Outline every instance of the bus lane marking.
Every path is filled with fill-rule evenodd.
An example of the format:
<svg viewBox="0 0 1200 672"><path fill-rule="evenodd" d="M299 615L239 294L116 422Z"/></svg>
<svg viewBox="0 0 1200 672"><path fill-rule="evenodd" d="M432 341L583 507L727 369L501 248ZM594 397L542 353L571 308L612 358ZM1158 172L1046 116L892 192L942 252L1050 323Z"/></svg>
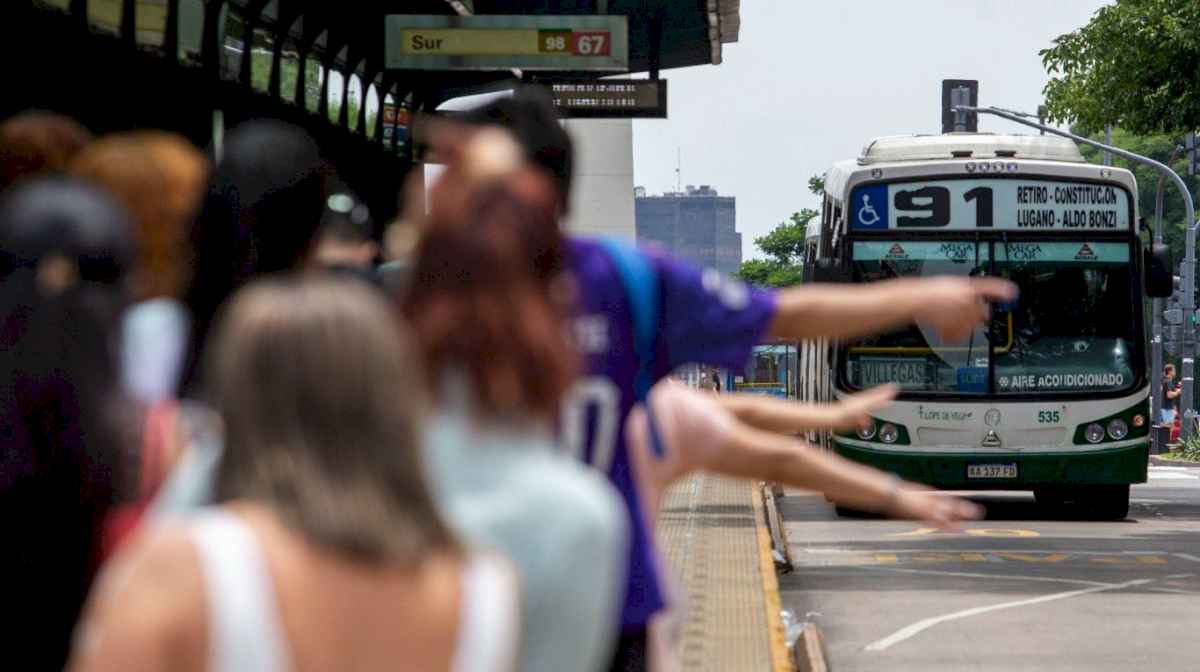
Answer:
<svg viewBox="0 0 1200 672"><path fill-rule="evenodd" d="M964 530L962 534L979 537L1010 538L1018 538L1039 537L1040 533L1035 530L1003 528L971 528ZM922 527L906 532L888 534L887 537L899 538L934 535L945 536L957 533L943 533L935 528Z"/></svg>
<svg viewBox="0 0 1200 672"><path fill-rule="evenodd" d="M1138 579L1118 584L1104 584L1031 598L972 608L920 620L866 646L866 651L883 651L937 625L997 611L1029 606L1091 594L1123 589L1154 582L1156 579ZM890 568L884 571L897 571Z"/></svg>
<svg viewBox="0 0 1200 672"><path fill-rule="evenodd" d="M1090 580L1052 577L964 572L937 570L931 570L889 567L867 566L857 566L858 569L896 573L924 575L993 579L1062 583L1089 586L1110 586L1114 584Z"/></svg>
<svg viewBox="0 0 1200 672"><path fill-rule="evenodd" d="M1122 567L1133 567L1151 565L1164 565L1170 563L1166 552L1136 552L1084 553L1053 551L990 551L910 550L906 551L875 552L863 558L863 564L892 565L912 563L997 563L1055 564L1073 560Z"/></svg>

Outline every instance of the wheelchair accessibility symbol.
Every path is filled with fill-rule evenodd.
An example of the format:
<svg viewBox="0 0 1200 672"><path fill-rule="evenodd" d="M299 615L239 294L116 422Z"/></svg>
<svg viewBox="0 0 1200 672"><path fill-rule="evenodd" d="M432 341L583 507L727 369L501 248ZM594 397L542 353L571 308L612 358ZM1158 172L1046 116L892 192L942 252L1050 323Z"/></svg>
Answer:
<svg viewBox="0 0 1200 672"><path fill-rule="evenodd" d="M855 190L851 202L853 206L852 228L884 230L888 228L889 219L888 204L888 190L887 185L877 184L861 187Z"/></svg>
<svg viewBox="0 0 1200 672"><path fill-rule="evenodd" d="M858 212L858 220L863 226L870 227L877 223L881 219L871 204L869 194L862 194L862 205Z"/></svg>

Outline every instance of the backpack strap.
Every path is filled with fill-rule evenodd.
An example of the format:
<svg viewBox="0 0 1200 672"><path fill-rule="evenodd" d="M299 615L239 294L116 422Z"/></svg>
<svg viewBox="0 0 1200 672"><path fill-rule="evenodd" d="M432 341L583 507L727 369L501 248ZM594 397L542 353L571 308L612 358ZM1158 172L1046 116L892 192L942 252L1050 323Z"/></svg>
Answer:
<svg viewBox="0 0 1200 672"><path fill-rule="evenodd" d="M645 257L634 247L615 239L603 238L600 242L617 268L629 300L634 332L634 347L638 362L638 370L635 380L635 395L638 402L645 401L653 382L654 349L659 311L659 291L657 274Z"/></svg>
<svg viewBox="0 0 1200 672"><path fill-rule="evenodd" d="M665 448L657 428L657 424L649 405L645 403L654 382L654 348L658 327L660 290L657 272L638 250L624 242L609 238L599 240L616 267L623 283L629 302L633 325L635 353L639 362L634 384L635 400L645 405L648 422L651 447L657 457L665 456Z"/></svg>

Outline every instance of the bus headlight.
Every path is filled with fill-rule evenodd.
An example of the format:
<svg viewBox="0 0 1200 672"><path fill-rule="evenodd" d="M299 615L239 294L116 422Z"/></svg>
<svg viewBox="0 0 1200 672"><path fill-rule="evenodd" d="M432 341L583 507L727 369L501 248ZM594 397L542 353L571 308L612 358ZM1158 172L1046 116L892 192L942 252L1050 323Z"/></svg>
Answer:
<svg viewBox="0 0 1200 672"><path fill-rule="evenodd" d="M865 425L858 427L856 431L858 436L863 440L870 440L876 436L876 429L875 424L873 421Z"/></svg>
<svg viewBox="0 0 1200 672"><path fill-rule="evenodd" d="M896 442L899 437L899 430L894 424L886 423L879 428L879 439L885 443L891 444Z"/></svg>
<svg viewBox="0 0 1200 672"><path fill-rule="evenodd" d="M1114 440L1120 440L1126 437L1129 431L1128 425L1122 419L1114 419L1108 423L1107 432L1110 438Z"/></svg>
<svg viewBox="0 0 1200 672"><path fill-rule="evenodd" d="M1085 437L1088 442L1093 443L1098 443L1105 438L1105 428L1098 423L1090 423L1085 430Z"/></svg>

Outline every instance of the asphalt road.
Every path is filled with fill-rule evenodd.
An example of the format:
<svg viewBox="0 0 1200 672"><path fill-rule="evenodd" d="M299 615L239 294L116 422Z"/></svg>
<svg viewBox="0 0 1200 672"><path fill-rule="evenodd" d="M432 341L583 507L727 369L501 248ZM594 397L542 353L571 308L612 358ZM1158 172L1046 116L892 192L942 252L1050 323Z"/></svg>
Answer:
<svg viewBox="0 0 1200 672"><path fill-rule="evenodd" d="M833 670L991 671L1200 670L1200 468L1152 467L1148 484L1134 486L1129 519L1119 522L1050 520L1034 503L1032 493L965 493L988 508L987 517L958 534L939 533L908 522L839 518L820 495L790 493L779 502L796 571L779 577L783 605L802 618L811 611L822 629Z"/></svg>

